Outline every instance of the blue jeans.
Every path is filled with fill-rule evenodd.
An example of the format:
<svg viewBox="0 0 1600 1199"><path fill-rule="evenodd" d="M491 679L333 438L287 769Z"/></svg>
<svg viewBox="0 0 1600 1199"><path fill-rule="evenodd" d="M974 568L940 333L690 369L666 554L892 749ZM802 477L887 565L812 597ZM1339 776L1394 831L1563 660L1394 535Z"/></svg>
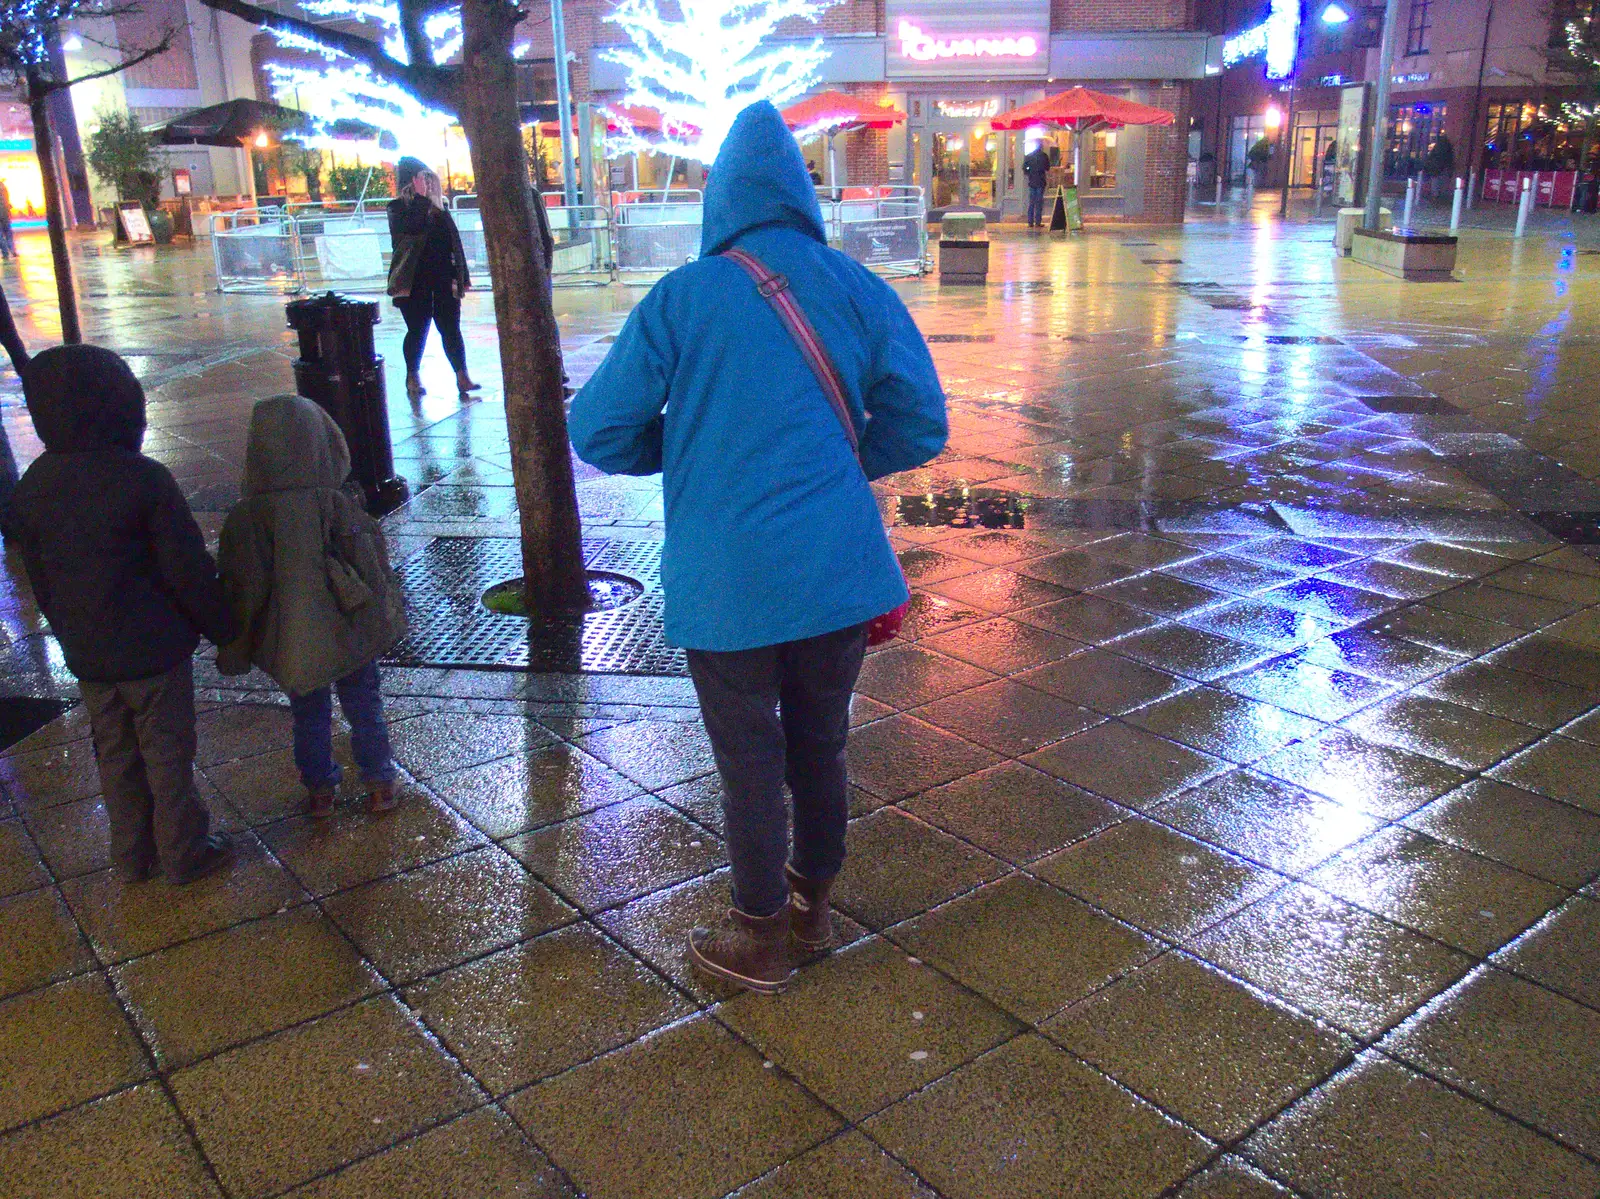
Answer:
<svg viewBox="0 0 1600 1199"><path fill-rule="evenodd" d="M376 662L371 662L330 686L301 695L289 695L293 718L294 759L306 788L317 791L337 786L343 775L332 754L332 690L337 690L342 711L350 727L353 752L364 781L369 785L390 782L396 777L379 688L380 675Z"/></svg>
<svg viewBox="0 0 1600 1199"><path fill-rule="evenodd" d="M1043 220L1043 214L1045 187L1035 187L1029 186L1028 193L1027 224L1031 227L1041 225Z"/></svg>

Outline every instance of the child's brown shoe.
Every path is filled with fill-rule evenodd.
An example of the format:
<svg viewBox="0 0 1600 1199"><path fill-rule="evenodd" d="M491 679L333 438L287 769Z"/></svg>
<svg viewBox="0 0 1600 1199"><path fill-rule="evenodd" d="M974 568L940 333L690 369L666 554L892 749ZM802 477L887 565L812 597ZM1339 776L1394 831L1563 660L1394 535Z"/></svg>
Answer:
<svg viewBox="0 0 1600 1199"><path fill-rule="evenodd" d="M302 813L317 819L327 818L332 815L335 801L335 792L333 788L328 788L309 790L307 797L302 806Z"/></svg>

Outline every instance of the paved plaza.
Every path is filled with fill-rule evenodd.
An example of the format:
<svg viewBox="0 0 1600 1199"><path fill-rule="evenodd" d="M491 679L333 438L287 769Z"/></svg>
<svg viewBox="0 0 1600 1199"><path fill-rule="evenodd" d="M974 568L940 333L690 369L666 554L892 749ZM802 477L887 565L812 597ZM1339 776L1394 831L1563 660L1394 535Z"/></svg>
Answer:
<svg viewBox="0 0 1600 1199"><path fill-rule="evenodd" d="M0 755L0 1193L58 1198L595 1196L599 1199L994 1199L1087 1196L1596 1199L1600 1161L1600 237L1545 215L1522 242L1496 227L1466 231L1459 283L1408 285L1331 256L1328 222L1277 222L1267 196L1253 209L1202 206L1183 230L1104 226L1071 240L1001 231L987 288L941 288L935 276L895 284L930 342L950 398L951 444L935 463L876 485L915 598L905 637L869 656L853 707L851 852L835 898L844 948L804 965L781 997L736 996L689 972L683 934L728 906L718 783L688 680L667 664L649 675L390 666L385 685L405 800L394 814L300 817L287 707L266 678L223 679L201 655L201 791L240 849L234 870L183 889L115 880L85 713L75 705ZM130 355L150 391L148 452L173 469L210 537L237 495L250 402L294 387L281 298L211 292L206 251L116 252L83 242L77 261L88 338ZM385 526L410 579L445 540L504 545L516 522L487 291L466 301L468 353L485 399L462 405L435 342L415 407L403 395L397 313L380 325L397 464L417 494ZM0 579L0 709L25 714L77 696L11 555ZM659 484L578 471L587 535L630 550L661 537ZM569 372L581 384L642 292L614 285L557 292ZM30 237L2 278L30 344L56 334L45 245ZM5 435L20 466L40 450L9 372L0 382Z"/></svg>

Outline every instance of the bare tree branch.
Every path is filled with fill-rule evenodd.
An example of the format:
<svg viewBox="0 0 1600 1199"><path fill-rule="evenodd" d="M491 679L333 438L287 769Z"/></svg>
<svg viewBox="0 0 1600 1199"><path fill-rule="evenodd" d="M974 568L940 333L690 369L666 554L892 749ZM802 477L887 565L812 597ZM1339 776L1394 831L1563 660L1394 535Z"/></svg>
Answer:
<svg viewBox="0 0 1600 1199"><path fill-rule="evenodd" d="M245 0L199 0L203 5L267 29L290 32L325 46L369 67L375 74L394 83L425 102L453 111L457 106L455 70L434 64L426 58L421 62L404 64L387 54L377 43L357 34L283 15Z"/></svg>

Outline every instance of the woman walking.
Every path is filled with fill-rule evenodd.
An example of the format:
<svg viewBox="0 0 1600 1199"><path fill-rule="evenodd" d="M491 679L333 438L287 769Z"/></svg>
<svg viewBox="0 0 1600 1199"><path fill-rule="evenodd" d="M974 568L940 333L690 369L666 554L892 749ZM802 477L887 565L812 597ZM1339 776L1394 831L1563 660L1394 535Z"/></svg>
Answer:
<svg viewBox="0 0 1600 1199"><path fill-rule="evenodd" d="M470 276L459 232L443 201L442 187L436 174L414 157L401 158L396 171L399 194L387 207L393 251L387 291L403 315L408 330L403 343L407 394L413 401L425 393L418 372L430 324L437 325L447 359L456 373L458 389L462 395L480 389L467 373L463 338L460 330L461 298L470 287Z"/></svg>
<svg viewBox="0 0 1600 1199"><path fill-rule="evenodd" d="M791 974L793 954L825 949L833 939L828 898L844 859L848 801L845 756L850 700L873 620L909 597L868 481L914 467L939 454L948 435L944 396L924 340L889 285L828 245L818 201L797 144L775 108L762 101L741 113L715 162L705 200L701 258L665 277L634 310L605 361L572 403L571 436L581 459L612 474L664 474L666 630L670 642L685 648L722 781L734 901L727 928L691 932L689 954L701 970L755 991L778 991ZM793 857L790 844L786 781L794 802Z"/></svg>

